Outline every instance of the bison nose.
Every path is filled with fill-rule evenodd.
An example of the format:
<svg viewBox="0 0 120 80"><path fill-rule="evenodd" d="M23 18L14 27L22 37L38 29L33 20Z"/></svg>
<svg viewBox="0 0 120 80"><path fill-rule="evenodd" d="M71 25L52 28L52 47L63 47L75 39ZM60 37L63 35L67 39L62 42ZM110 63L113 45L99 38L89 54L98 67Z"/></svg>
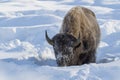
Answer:
<svg viewBox="0 0 120 80"><path fill-rule="evenodd" d="M62 58L58 60L57 61L58 66L62 66L60 67L64 66L68 66L67 65L63 58Z"/></svg>
<svg viewBox="0 0 120 80"><path fill-rule="evenodd" d="M69 65L68 62L67 57L62 56L56 59L57 60L57 64L60 66L68 66Z"/></svg>

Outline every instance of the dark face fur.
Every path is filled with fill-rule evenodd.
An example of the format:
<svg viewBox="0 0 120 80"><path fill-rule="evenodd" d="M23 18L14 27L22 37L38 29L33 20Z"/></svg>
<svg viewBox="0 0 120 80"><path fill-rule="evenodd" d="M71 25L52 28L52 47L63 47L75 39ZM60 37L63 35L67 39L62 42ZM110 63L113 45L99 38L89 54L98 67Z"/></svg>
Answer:
<svg viewBox="0 0 120 80"><path fill-rule="evenodd" d="M75 65L79 64L77 63L79 58L79 54L76 54L80 51L78 50L80 47L80 43L81 45L80 39L80 35L77 40L74 36L73 36L69 34L63 33L58 34L56 35L51 39L48 37L47 32L46 30L45 35L46 39L49 44L53 46L55 54L55 55L57 62L58 66L66 66Z"/></svg>
<svg viewBox="0 0 120 80"><path fill-rule="evenodd" d="M72 64L73 64L75 59L74 58L75 56L73 51L74 51L73 43L77 40L76 38L71 35L65 34L57 34L57 35L52 38L54 39L52 39L54 44L53 45L54 50L56 59L57 60L57 64L60 66L68 66Z"/></svg>

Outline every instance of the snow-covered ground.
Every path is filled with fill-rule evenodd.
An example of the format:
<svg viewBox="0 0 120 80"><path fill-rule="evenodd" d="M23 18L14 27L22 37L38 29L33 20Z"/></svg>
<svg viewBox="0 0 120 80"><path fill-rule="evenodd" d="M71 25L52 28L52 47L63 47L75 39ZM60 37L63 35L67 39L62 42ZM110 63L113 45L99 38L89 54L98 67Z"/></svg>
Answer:
<svg viewBox="0 0 120 80"><path fill-rule="evenodd" d="M0 0L0 80L34 80L32 79L39 80L120 80L120 15L120 0ZM64 16L70 8L71 8L77 5L84 6L94 11L97 17L101 30L101 42L97 51L97 63L87 64L80 66L61 67L57 67L52 46L51 46L46 42L44 33L46 29L48 32L50 37L52 37L57 33L58 33Z"/></svg>

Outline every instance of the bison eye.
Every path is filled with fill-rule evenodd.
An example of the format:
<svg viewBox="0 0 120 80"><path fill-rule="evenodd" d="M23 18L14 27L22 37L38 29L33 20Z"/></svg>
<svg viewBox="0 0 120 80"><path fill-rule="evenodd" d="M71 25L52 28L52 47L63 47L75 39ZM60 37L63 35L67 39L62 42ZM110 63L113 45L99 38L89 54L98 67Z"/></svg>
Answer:
<svg viewBox="0 0 120 80"><path fill-rule="evenodd" d="M77 48L81 46L81 41L79 44L74 47L75 48Z"/></svg>

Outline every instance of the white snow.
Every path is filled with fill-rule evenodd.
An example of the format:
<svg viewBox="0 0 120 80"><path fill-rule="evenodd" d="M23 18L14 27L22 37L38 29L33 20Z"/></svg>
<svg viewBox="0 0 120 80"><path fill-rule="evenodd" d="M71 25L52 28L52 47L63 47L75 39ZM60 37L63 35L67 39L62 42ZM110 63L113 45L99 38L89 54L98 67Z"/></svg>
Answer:
<svg viewBox="0 0 120 80"><path fill-rule="evenodd" d="M120 13L119 4L120 4L120 0L0 0L0 80L34 80L32 79L39 80L120 80L120 75L119 77L120 71L120 16L119 18ZM95 13L101 29L101 40L97 53L96 58L97 56L97 63L85 64L81 66L80 66L58 67L56 63L53 48L46 42L45 37L45 30L47 30L50 37L51 38L57 33L58 33L63 19L68 10L77 5L84 6L94 11Z"/></svg>
<svg viewBox="0 0 120 80"><path fill-rule="evenodd" d="M111 5L110 4L112 5L113 4L120 4L120 1L118 0L103 0L103 4Z"/></svg>

